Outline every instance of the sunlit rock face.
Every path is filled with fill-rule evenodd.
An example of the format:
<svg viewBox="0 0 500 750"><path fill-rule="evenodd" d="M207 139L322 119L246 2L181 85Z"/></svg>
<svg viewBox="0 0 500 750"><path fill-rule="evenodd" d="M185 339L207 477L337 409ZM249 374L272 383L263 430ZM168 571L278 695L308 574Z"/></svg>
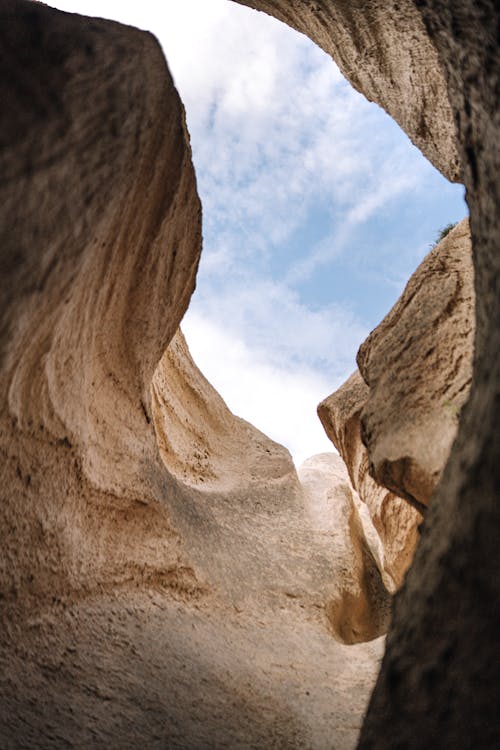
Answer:
<svg viewBox="0 0 500 750"><path fill-rule="evenodd" d="M469 225L466 218L458 225L431 251L411 277L401 297L389 313L361 346L357 358L360 371L369 388L361 416L362 438L367 448L371 472L378 483L421 506L427 506L442 474L457 432L460 412L469 395L472 371L474 328L474 298L473 269Z"/></svg>
<svg viewBox="0 0 500 750"><path fill-rule="evenodd" d="M41 4L8 2L2 4L2 54L1 97L8 117L2 118L1 199L2 304L1 309L1 441L4 460L0 530L2 611L67 591L158 576L187 586L196 585L162 499L165 481L152 425L150 386L155 367L177 327L192 293L201 245L201 216L182 106L154 37L129 28L52 11Z"/></svg>
<svg viewBox="0 0 500 750"><path fill-rule="evenodd" d="M460 412L469 395L472 370L474 323L474 286L469 224L466 218L434 247L412 276L400 300L361 346L358 356L361 372L355 372L343 386L319 405L318 414L327 433L346 463L352 483L362 500L366 503L384 549L384 571L389 577L388 585L391 590L399 587L412 560L422 516L418 509L427 506L441 476L457 432Z"/></svg>
<svg viewBox="0 0 500 750"><path fill-rule="evenodd" d="M193 361L182 332L178 330L160 361L152 381L152 411L160 455L169 473L181 483L204 492L229 492L233 490L274 482L296 485L295 469L288 450L270 439L246 421L233 415L221 397L205 378Z"/></svg>
<svg viewBox="0 0 500 750"><path fill-rule="evenodd" d="M331 556L335 556L335 574L332 578L331 589L326 608L333 632L339 641L346 643L356 643L370 640L386 632L390 611L390 602L387 590L383 584L376 561L367 541L355 501L355 494L344 463L340 457L332 453L325 453L314 456L303 463L298 472L314 528L326 535L330 535Z"/></svg>
<svg viewBox="0 0 500 750"><path fill-rule="evenodd" d="M170 510L196 568L239 608L257 600L259 610L284 598L281 607L291 600L300 602L304 608L324 612L323 625L339 642L349 644L369 641L385 633L389 615L389 596L367 542L354 500L355 494L342 460L332 452L313 457L302 465L297 473L287 450L270 439L244 420L233 415L193 362L183 336L179 330L158 365L152 384L154 422L161 456L167 470L185 490L189 487L189 504L184 491L180 503L170 502Z"/></svg>
<svg viewBox="0 0 500 750"><path fill-rule="evenodd" d="M357 370L342 386L318 406L318 415L328 435L344 460L352 483L361 500L367 505L371 519L380 538L383 550L382 570L385 582L389 590L394 591L400 586L411 562L418 537L418 526L422 519L420 512L403 499L380 485L370 476L368 455L360 435L360 415L368 397L369 389Z"/></svg>

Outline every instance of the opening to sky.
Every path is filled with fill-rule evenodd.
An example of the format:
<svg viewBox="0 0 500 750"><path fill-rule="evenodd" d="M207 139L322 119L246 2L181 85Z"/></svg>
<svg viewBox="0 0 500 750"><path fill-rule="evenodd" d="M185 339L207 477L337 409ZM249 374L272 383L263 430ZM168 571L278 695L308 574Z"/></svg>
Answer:
<svg viewBox="0 0 500 750"><path fill-rule="evenodd" d="M336 389L354 371L357 348L393 305L413 271L429 250L440 228L467 215L463 187L449 183L418 151L395 122L378 106L368 102L345 81L332 59L307 38L269 16L224 0L138 0L131 2L96 0L60 0L48 3L67 11L113 19L152 31L159 40L185 107L203 213L204 244L196 291L182 326L194 360L231 409L290 450L297 465L314 453L333 450L316 415L316 404Z"/></svg>

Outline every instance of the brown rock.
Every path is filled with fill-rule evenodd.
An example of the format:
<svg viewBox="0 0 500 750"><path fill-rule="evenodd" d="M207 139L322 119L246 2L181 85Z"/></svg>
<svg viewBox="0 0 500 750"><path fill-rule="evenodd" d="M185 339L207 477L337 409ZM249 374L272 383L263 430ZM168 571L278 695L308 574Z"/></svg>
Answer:
<svg viewBox="0 0 500 750"><path fill-rule="evenodd" d="M335 742L352 746L374 678L381 644L353 645L362 665L362 675L331 636L325 605L350 572L351 559L332 549L331 538L310 522L305 495L287 451L232 414L192 363L180 333L172 340L193 289L201 242L200 209L182 107L158 44L151 35L117 24L59 13L41 4L2 2L0 88L5 113L0 125L2 299L0 309L0 451L3 459L0 510L0 747L242 747L247 746L324 747L330 740L331 695L335 703Z"/></svg>
<svg viewBox="0 0 500 750"><path fill-rule="evenodd" d="M399 587L411 562L418 537L418 526L422 519L421 514L406 501L375 482L369 474L369 462L366 449L361 440L360 429L360 415L368 396L369 390L357 370L342 386L318 406L318 415L327 434L339 452L346 465L353 486L363 502L367 505L371 519L382 543L384 580L391 591Z"/></svg>
<svg viewBox="0 0 500 750"><path fill-rule="evenodd" d="M454 116L470 214L475 283L476 323L474 370L469 399L461 411L457 436L425 522L421 539L401 594L397 596L382 669L370 705L360 741L360 748L380 749L399 745L410 750L435 745L437 737L444 748L495 747L500 744L500 727L498 711L498 637L500 618L500 544L500 507L498 500L500 481L500 385L500 260L500 163L498 105L498 83L500 72L497 31L500 20L499 4L489 0L479 5L471 0L425 0L418 5L431 40L437 49Z"/></svg>
<svg viewBox="0 0 500 750"><path fill-rule="evenodd" d="M8 117L2 118L0 168L3 178L0 190L2 281L4 290L0 312L0 443L5 469L0 506L0 588L5 594L0 615L7 618L11 606L29 608L66 593L151 579L196 589L198 585L163 501L165 478L155 439L150 406L150 386L153 373L186 308L193 288L201 244L201 212L182 106L158 44L151 35L117 24L58 12L35 2L2 2L1 100Z"/></svg>
<svg viewBox="0 0 500 750"><path fill-rule="evenodd" d="M298 474L306 495L306 500L314 525L324 533L331 535L331 556L335 558L335 573L332 577L332 591L329 596L326 609L335 637L342 642L349 644L362 642L376 638L386 632L390 613L390 598L384 586L374 557L368 545L355 503L354 492L345 465L340 457L333 453L324 453L312 457L303 463L299 469Z"/></svg>
<svg viewBox="0 0 500 750"><path fill-rule="evenodd" d="M296 474L288 450L274 442L247 422L233 415L219 394L209 383L192 360L182 332L178 330L158 365L152 381L152 412L160 455L169 473L184 485L206 492L220 492L226 494L242 487L247 492L253 486L286 481L296 485Z"/></svg>
<svg viewBox="0 0 500 750"><path fill-rule="evenodd" d="M412 276L399 300L382 322L361 346L358 355L358 363L362 376L369 386L369 393L361 415L362 437L368 451L371 473L378 483L420 506L427 506L440 478L457 432L460 411L468 396L471 382L474 327L474 287L469 225L468 219L464 219L427 256Z"/></svg>
<svg viewBox="0 0 500 750"><path fill-rule="evenodd" d="M400 15L407 20L400 39L392 37L394 47L409 45L422 34L433 53L414 58L414 69L426 72L398 89L399 106L410 112L438 68L443 82L441 97L437 96L436 122L450 134L456 125L455 143L462 169L470 213L476 296L476 326L474 368L470 397L461 412L457 436L426 521L413 565L397 599L384 662L363 729L359 747L383 749L400 744L410 750L431 746L439 739L440 745L458 748L499 746L500 732L496 695L498 686L498 632L500 617L499 559L500 507L498 503L500 435L499 396L500 368L500 266L499 262L500 230L500 164L498 106L499 55L497 33L500 11L494 0L423 0L400 3L307 1L254 0L254 6L274 14L319 42L320 34L335 36L337 25L331 18L338 8L350 16L350 42L382 65L373 73L388 99L399 74L387 76L383 62L392 38L388 34L385 44L369 44L381 28L392 27ZM450 151L442 131L433 138L424 124L422 131L426 144L417 143L425 154L439 153L444 159L431 157L446 175L452 174L446 166ZM378 28L370 27L365 38L358 31L373 14L378 14ZM343 50L334 50L334 58L342 64ZM413 139L411 123L402 125ZM357 69L363 70L366 62L361 56ZM451 104L452 118L445 116ZM376 95L372 98L386 106ZM361 89L369 96L369 87ZM413 122L418 130L418 116Z"/></svg>
<svg viewBox="0 0 500 750"><path fill-rule="evenodd" d="M372 640L385 632L389 615L389 597L367 543L354 501L355 496L345 466L333 452L312 457L301 466L297 474L287 450L272 441L248 423L232 414L220 396L206 380L193 362L183 336L179 330L159 364L152 383L153 414L160 454L167 469L183 489L181 506L170 499L170 511L182 535L184 544L199 571L238 607L246 607L257 598L261 609L269 591L284 591L286 596L308 606L325 607L332 631L339 642L351 644ZM186 501L196 508L196 523L186 515Z"/></svg>

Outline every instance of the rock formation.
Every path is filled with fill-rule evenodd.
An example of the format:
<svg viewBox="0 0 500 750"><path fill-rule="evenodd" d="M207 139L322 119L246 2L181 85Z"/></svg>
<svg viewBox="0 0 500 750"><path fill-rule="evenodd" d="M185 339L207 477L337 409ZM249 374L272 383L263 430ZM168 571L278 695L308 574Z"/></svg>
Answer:
<svg viewBox="0 0 500 750"><path fill-rule="evenodd" d="M330 535L329 548L337 556L336 571L332 577L331 592L325 607L335 636L343 643L356 643L370 640L386 632L390 609L388 593L382 582L375 559L366 540L361 519L356 506L353 488L349 480L346 467L341 458L331 452L312 457L302 464L298 472L301 483L305 491L307 503L315 528L324 535Z"/></svg>
<svg viewBox="0 0 500 750"><path fill-rule="evenodd" d="M153 412L160 454L169 473L184 490L178 503L169 500L171 513L197 570L239 607L258 596L261 601L270 596L273 601L284 592L286 597L303 601L320 610L325 607L330 629L340 642L351 644L374 639L386 631L389 612L389 598L367 542L354 500L354 493L345 466L339 457L332 453L313 457L303 464L297 475L288 451L233 414L194 364L180 330L174 338L159 364L153 380ZM187 501L196 515L195 524L186 507Z"/></svg>
<svg viewBox="0 0 500 750"><path fill-rule="evenodd" d="M1 172L3 176L1 210L2 283L1 366L1 437L4 471L0 508L3 614L24 602L27 607L49 595L58 597L64 591L158 576L192 587L192 577L182 553L182 544L160 499L166 489L151 421L150 383L157 364L178 325L193 290L201 242L201 216L182 106L154 37L117 25L52 11L40 4L3 2L1 99L9 115L2 124Z"/></svg>
<svg viewBox="0 0 500 750"><path fill-rule="evenodd" d="M412 559L422 516L418 509L427 505L442 473L457 431L460 411L468 396L472 372L474 317L473 270L468 219L464 220L434 247L412 276L398 302L360 348L358 359L365 382L357 370L343 386L319 405L318 414L327 433L346 463L353 486L367 506L384 548L384 571L389 577L388 587L392 590L400 585ZM401 495L417 506L411 508Z"/></svg>
<svg viewBox="0 0 500 750"><path fill-rule="evenodd" d="M385 631L390 605L357 515L347 472L337 455L327 454L306 462L301 486L288 452L232 413L196 367L179 330L158 365L152 381L152 412L167 488L158 501L167 506L169 522L182 538L183 557L192 565L171 564L163 570L166 545L177 542L171 533L167 536L158 509L142 503L142 527L132 515L129 498L122 499L126 511L120 514L119 499L94 495L87 512L108 511L114 499L114 530L104 529L111 536L130 534L130 550L122 550L123 565L141 549L147 579L122 581L112 577L93 587L84 596L54 588L56 602L40 600L24 618L10 605L18 624L2 644L0 737L14 747L32 743L39 747L79 744L126 746L140 741L152 747L238 746L327 747L332 734L326 717L335 703L336 739L340 747L351 747L374 675L381 643L365 644L351 648L332 642L331 633L343 644L368 640ZM80 503L88 502L86 485L82 485ZM40 696L40 683L52 675ZM303 695L311 697L306 710Z"/></svg>
<svg viewBox="0 0 500 750"><path fill-rule="evenodd" d="M406 501L375 482L369 474L369 461L367 451L361 440L360 427L360 415L368 397L369 389L357 370L342 386L318 406L318 415L328 435L344 460L353 486L362 500L367 505L371 519L380 538L383 551L382 571L388 589L393 591L400 586L411 562L418 537L418 526L422 520L421 514Z"/></svg>
<svg viewBox="0 0 500 750"><path fill-rule="evenodd" d="M4 0L0 9L1 174L0 439L3 467L0 507L0 728L4 747L128 746L169 747L352 747L376 664L378 643L341 646L329 635L324 610L332 567L331 546L312 525L306 497L283 453L267 444L271 463L258 469L275 476L265 500L243 489L243 481L226 496L201 489L199 466L182 443L182 429L171 459L166 432L159 453L153 422L150 382L190 300L200 248L200 214L182 109L159 48L151 36L113 23L65 15L30 2ZM498 9L492 0L376 0L372 2L255 0L252 5L273 13L310 36L332 54L353 83L392 114L422 151L451 179L463 174L470 211L476 295L475 361L470 396L461 413L456 440L426 516L415 559L397 596L383 663L361 735L361 748L494 747L500 743L497 705L499 602L499 414L500 350L499 239ZM221 456L205 476L217 477L226 460ZM225 431L215 412L215 431Z"/></svg>
<svg viewBox="0 0 500 750"><path fill-rule="evenodd" d="M382 485L413 502L419 507L427 506L441 476L457 432L460 411L468 398L472 373L474 325L474 301L473 270L468 219L463 219L427 256L412 276L398 302L361 346L357 356L360 372L369 387L361 418L363 441L367 447L372 476Z"/></svg>

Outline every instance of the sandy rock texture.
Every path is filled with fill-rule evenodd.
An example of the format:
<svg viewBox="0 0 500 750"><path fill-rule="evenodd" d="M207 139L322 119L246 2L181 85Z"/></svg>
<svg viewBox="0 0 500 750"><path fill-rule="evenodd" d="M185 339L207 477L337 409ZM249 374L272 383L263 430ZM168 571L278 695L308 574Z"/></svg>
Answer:
<svg viewBox="0 0 500 750"><path fill-rule="evenodd" d="M355 501L355 495L344 463L340 457L332 453L325 453L314 456L303 463L297 472L306 494L307 505L315 527L323 534L330 536L330 548L336 551L339 562L334 578L336 589L330 595L326 609L335 636L343 643L356 643L371 640L386 632L390 614L390 598L380 576L376 559L371 551Z"/></svg>
<svg viewBox="0 0 500 750"><path fill-rule="evenodd" d="M359 747L384 748L391 742L410 748L423 747L438 740L444 747L494 747L500 743L500 729L496 698L500 665L497 645L500 616L499 548L500 524L499 490L500 414L500 294L500 215L500 166L498 100L500 60L496 30L500 21L499 5L488 0L480 5L467 1L425 0L418 4L429 34L437 48L458 130L458 141L469 205L475 281L476 319L474 366L469 400L462 409L457 436L425 521L422 537L402 593L397 597L383 665L365 722Z"/></svg>
<svg viewBox="0 0 500 750"><path fill-rule="evenodd" d="M428 35L416 3L411 0L387 0L383 1L347 0L234 0L240 3L271 14L309 37L333 58L348 81L369 100L381 105L405 131L414 143L435 166L451 180L461 181L461 172L456 140L456 132L444 77L438 61L437 50Z"/></svg>
<svg viewBox="0 0 500 750"><path fill-rule="evenodd" d="M336 510L335 493L326 496L320 474L314 481L319 497L301 485L288 451L230 412L193 363L178 327L192 292L201 245L201 217L183 110L160 49L151 35L113 23L63 14L36 3L6 1L1 8L1 96L9 114L1 126L1 229L2 279L0 360L0 450L3 458L0 512L0 743L4 748L113 747L328 747L353 748L381 655L382 641L344 645L381 634L388 619L388 598L345 493L346 473L338 482L339 516L354 548L333 529L328 514ZM311 503L325 510L313 518Z"/></svg>
<svg viewBox="0 0 500 750"><path fill-rule="evenodd" d="M288 452L245 421L232 414L221 397L206 380L193 361L180 330L175 336L159 364L152 383L153 412L160 454L167 469L183 489L178 503L169 498L171 513L197 570L237 607L245 606L256 597L272 606L282 597L307 603L317 613L326 610L324 623L340 642L349 644L371 640L386 632L391 602L366 538L354 501L355 496L345 465L333 452L312 457L296 472Z"/></svg>
<svg viewBox="0 0 500 750"><path fill-rule="evenodd" d="M120 26L52 11L41 4L6 2L2 4L2 55L1 99L10 115L2 120L1 171L2 175L1 222L2 271L0 408L3 473L0 530L2 611L66 591L157 577L196 587L193 573L185 563L180 539L161 500L165 482L152 425L150 383L155 369L186 308L193 289L201 242L201 214L182 106L154 37Z"/></svg>
<svg viewBox="0 0 500 750"><path fill-rule="evenodd" d="M205 378L192 359L182 332L178 330L159 363L152 380L152 413L161 457L170 474L183 484L207 492L219 491L226 493L245 485L260 484L267 480L279 482L289 475L293 478L288 480L296 483L295 476L289 453L286 449L270 440L246 421L233 415L221 397Z"/></svg>
<svg viewBox="0 0 500 750"><path fill-rule="evenodd" d="M434 247L412 276L399 300L386 317L361 346L358 355L359 371L355 372L344 385L318 406L318 415L328 435L346 463L353 486L369 509L371 518L380 536L384 552L383 568L389 590L399 587L412 560L424 509L439 481L457 432L460 412L469 395L472 372L474 326L474 286L469 221L465 219Z"/></svg>
<svg viewBox="0 0 500 750"><path fill-rule="evenodd" d="M417 507L427 506L441 476L457 432L460 412L469 395L472 371L474 328L474 301L473 270L469 224L465 218L431 251L411 277L402 295L394 307L360 347L357 358L360 371L369 388L361 416L362 439L367 448L371 473L378 483L415 503Z"/></svg>
<svg viewBox="0 0 500 750"><path fill-rule="evenodd" d="M370 475L368 454L361 440L360 427L360 415L369 395L369 389L357 370L342 386L318 406L318 415L327 434L341 455L347 468L352 485L369 510L370 517L379 536L383 552L382 559L382 570L387 588L393 592L399 587L412 560L418 537L418 527L422 520L422 514L405 500L375 482Z"/></svg>

